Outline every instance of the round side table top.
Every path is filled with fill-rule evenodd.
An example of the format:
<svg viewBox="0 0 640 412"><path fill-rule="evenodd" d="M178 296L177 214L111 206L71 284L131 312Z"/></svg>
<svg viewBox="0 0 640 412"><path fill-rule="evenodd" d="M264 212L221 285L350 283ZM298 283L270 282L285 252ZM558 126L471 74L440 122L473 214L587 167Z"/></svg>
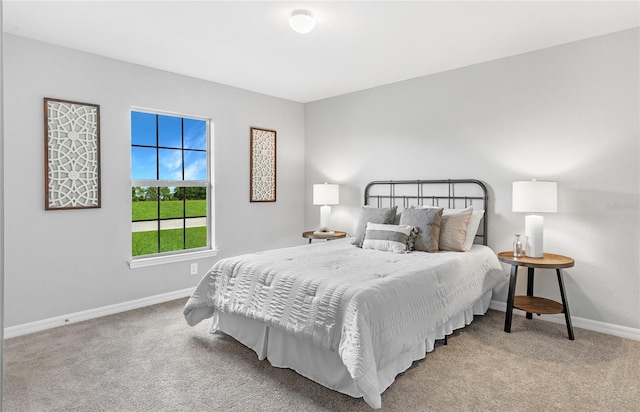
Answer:
<svg viewBox="0 0 640 412"><path fill-rule="evenodd" d="M328 239L330 240L342 238L346 237L346 232L340 231L334 231L333 235L329 235L321 234L318 235L314 234L314 231L305 231L307 232L303 232L302 237L304 238L318 240Z"/></svg>
<svg viewBox="0 0 640 412"><path fill-rule="evenodd" d="M544 253L542 258L534 258L525 256L523 257L514 257L512 251L505 251L498 253L498 259L503 262L512 265L536 268L542 268L557 269L573 267L575 261L571 258L566 256L548 253Z"/></svg>

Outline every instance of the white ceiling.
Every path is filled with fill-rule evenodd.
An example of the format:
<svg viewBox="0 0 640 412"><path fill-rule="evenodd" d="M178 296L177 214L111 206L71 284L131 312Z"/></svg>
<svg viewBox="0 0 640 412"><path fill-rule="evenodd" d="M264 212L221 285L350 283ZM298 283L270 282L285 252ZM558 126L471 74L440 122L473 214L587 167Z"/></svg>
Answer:
<svg viewBox="0 0 640 412"><path fill-rule="evenodd" d="M639 1L526 1L465 1L184 1L47 1L3 0L4 32L10 33L113 58L301 102L307 102L509 56L639 26ZM297 8L312 10L317 22L315 29L309 34L297 34L288 27L288 15Z"/></svg>

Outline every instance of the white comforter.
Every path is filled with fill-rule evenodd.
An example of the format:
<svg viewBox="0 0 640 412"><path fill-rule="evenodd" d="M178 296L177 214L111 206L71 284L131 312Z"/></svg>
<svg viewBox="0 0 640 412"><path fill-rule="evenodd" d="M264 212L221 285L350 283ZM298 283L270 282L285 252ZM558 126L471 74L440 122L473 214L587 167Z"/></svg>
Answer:
<svg viewBox="0 0 640 412"><path fill-rule="evenodd" d="M432 331L453 316L468 308L484 294L507 278L492 249L476 244L469 252L411 253L405 254L359 249L345 239L249 254L218 261L203 278L186 304L184 314L188 324L193 325L213 315L215 310L258 320L316 346L337 352L367 403L376 409L382 406L376 373L400 353L414 347Z"/></svg>

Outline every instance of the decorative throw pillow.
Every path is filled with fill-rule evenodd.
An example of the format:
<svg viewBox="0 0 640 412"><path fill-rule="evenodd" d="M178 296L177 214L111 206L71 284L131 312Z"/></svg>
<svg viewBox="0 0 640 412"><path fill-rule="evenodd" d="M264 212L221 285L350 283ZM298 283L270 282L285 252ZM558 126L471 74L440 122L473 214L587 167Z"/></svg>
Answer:
<svg viewBox="0 0 640 412"><path fill-rule="evenodd" d="M417 228L417 233L415 237L413 250L429 252L437 252L439 248L439 240L443 210L442 208L423 208L411 207L402 211L399 223L401 225L408 225Z"/></svg>
<svg viewBox="0 0 640 412"><path fill-rule="evenodd" d="M393 222L396 214L397 206L389 208L378 208L363 206L357 224L352 244L361 247L365 236L365 228L368 222L383 224L389 224Z"/></svg>
<svg viewBox="0 0 640 412"><path fill-rule="evenodd" d="M465 251L468 251L473 245L476 235L478 231L481 220L484 214L484 209L479 211L473 211L470 219L467 228L466 236L464 246Z"/></svg>
<svg viewBox="0 0 640 412"><path fill-rule="evenodd" d="M472 207L464 209L446 209L443 213L441 224L439 242L439 250L460 251L465 252L465 244L468 225L473 211Z"/></svg>
<svg viewBox="0 0 640 412"><path fill-rule="evenodd" d="M364 240L362 246L363 249L371 249L383 251L391 251L397 253L405 253L411 251L416 230L412 226L406 225L379 224L373 223L367 223L366 227Z"/></svg>

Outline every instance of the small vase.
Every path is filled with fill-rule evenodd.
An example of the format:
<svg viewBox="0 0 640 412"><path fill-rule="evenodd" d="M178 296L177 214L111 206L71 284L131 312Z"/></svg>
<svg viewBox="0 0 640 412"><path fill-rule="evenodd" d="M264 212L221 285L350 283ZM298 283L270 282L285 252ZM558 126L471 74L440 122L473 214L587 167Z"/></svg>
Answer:
<svg viewBox="0 0 640 412"><path fill-rule="evenodd" d="M525 256L523 245L521 241L520 240L520 234L515 234L515 239L513 243L513 256L516 257L521 257Z"/></svg>

